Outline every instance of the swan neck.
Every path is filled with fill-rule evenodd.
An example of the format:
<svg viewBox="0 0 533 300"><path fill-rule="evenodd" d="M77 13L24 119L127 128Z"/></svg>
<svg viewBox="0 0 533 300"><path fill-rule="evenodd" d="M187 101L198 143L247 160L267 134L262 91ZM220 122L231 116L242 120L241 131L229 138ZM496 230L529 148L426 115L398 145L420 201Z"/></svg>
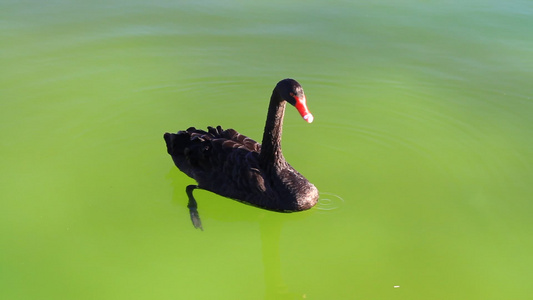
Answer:
<svg viewBox="0 0 533 300"><path fill-rule="evenodd" d="M270 169L272 167L279 167L286 163L282 153L281 144L282 130L284 114L285 113L286 101L281 98L276 90L274 90L270 102L265 126L260 155L260 161L264 168Z"/></svg>

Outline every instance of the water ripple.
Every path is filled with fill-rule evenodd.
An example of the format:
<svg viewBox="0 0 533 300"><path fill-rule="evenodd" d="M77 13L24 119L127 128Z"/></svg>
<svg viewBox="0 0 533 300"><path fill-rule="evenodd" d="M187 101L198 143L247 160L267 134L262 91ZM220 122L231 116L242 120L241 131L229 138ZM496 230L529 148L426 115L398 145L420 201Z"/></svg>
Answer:
<svg viewBox="0 0 533 300"><path fill-rule="evenodd" d="M344 199L338 195L333 193L323 192L322 193L321 191L319 200L316 206L317 210L324 211L328 212L337 210L343 206L344 204Z"/></svg>

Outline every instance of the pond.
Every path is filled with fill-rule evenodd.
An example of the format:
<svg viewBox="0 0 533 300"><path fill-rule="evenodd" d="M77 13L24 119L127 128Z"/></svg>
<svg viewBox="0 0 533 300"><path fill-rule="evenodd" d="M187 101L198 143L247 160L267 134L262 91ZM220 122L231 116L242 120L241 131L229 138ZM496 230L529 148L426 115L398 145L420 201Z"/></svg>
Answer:
<svg viewBox="0 0 533 300"><path fill-rule="evenodd" d="M533 258L533 138L533 3L529 1L313 1L117 1L7 1L0 3L2 47L0 51L0 168L0 297L4 299L524 299L532 294ZM265 211L201 190L195 192L205 231L193 228L189 217L185 187L195 182L175 168L163 142L163 132L220 125L261 141L269 98L277 81L290 77L302 83L315 122L308 124L288 105L283 132L283 153L289 163L308 178L321 191L318 205L309 211L287 214Z"/></svg>

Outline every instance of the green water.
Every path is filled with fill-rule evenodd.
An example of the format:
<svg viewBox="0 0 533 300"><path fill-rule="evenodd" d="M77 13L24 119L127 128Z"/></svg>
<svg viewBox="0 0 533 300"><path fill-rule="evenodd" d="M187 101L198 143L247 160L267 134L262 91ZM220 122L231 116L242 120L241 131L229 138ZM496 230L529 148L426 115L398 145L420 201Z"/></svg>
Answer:
<svg viewBox="0 0 533 300"><path fill-rule="evenodd" d="M0 299L527 299L533 291L533 165L533 3L529 1L267 1L0 1ZM196 193L205 232L194 229L187 214L185 186L194 182L174 167L162 139L163 132L219 124L260 140L269 96L277 80L291 76L302 83L316 121L309 125L291 108L286 114L283 140L284 157L321 190L321 202L311 211L293 214L278 214L257 209L202 191Z"/></svg>

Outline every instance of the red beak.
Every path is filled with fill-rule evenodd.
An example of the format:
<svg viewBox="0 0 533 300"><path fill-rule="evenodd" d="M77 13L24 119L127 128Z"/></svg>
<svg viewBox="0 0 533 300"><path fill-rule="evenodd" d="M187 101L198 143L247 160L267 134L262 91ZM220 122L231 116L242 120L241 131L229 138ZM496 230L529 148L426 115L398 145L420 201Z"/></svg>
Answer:
<svg viewBox="0 0 533 300"><path fill-rule="evenodd" d="M309 123L312 123L314 118L307 107L306 103L306 99L304 95L302 98L300 98L295 96L294 98L296 101L295 107L303 118L305 120Z"/></svg>

